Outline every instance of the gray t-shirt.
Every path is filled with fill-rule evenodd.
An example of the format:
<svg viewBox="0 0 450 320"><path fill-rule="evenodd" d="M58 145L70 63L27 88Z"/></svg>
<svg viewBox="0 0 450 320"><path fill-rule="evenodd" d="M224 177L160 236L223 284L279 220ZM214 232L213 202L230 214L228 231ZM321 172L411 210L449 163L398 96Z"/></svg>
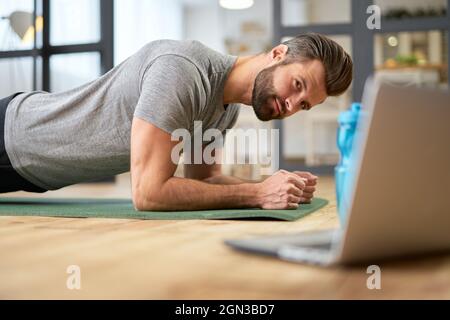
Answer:
<svg viewBox="0 0 450 320"><path fill-rule="evenodd" d="M215 127L223 132L235 124L239 111L239 105L223 106L223 92L226 79L236 60L234 56L220 54L195 41L158 40L148 44L135 54L98 79L75 89L60 93L34 92L19 94L8 106L5 124L5 144L7 153L15 170L26 179L39 187L50 190L81 182L99 179L129 171L130 165L130 136L133 116L143 119L169 133L176 129L183 128L193 133L195 121L202 121L202 131Z"/></svg>

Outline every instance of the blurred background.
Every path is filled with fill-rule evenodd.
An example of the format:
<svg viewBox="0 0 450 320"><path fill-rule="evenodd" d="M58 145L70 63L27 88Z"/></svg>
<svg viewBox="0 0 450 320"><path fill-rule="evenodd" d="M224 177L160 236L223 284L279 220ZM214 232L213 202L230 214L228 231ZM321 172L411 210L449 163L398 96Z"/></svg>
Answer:
<svg viewBox="0 0 450 320"><path fill-rule="evenodd" d="M311 111L299 113L281 122L263 123L258 121L249 107L242 106L237 128L272 128L280 130L279 167L290 170L305 170L324 175L331 174L340 157L336 144L337 118L339 113L349 107L352 102L361 100L364 82L370 74L382 80L409 86L448 87L448 63L450 18L447 12L450 0L205 0L0 0L0 97L19 91L41 90L56 92L70 89L95 79L127 58L148 42L157 39L195 39L220 52L235 55L247 55L259 53L299 33L310 31L324 33L342 45L353 57L355 66L353 87L341 97L327 99L325 103ZM129 173L102 183L102 188L96 188L96 193L109 196L129 196ZM261 174L259 164L225 165L225 173L249 179L259 179ZM381 9L381 29L370 30L365 23L370 15L366 10L373 3ZM92 185L65 188L75 193L85 189L92 195ZM244 154L248 159L252 154ZM180 165L179 176L183 172Z"/></svg>

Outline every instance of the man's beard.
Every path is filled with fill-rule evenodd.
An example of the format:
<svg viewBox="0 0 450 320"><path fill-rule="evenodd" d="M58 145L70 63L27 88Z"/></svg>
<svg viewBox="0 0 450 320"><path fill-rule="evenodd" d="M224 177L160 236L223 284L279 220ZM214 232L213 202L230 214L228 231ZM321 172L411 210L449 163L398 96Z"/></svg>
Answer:
<svg viewBox="0 0 450 320"><path fill-rule="evenodd" d="M272 100L278 98L273 85L273 76L275 69L279 66L277 64L263 70L256 76L252 93L252 105L255 113L258 119L262 121L267 121L280 118L280 115L273 117L273 106L271 102Z"/></svg>

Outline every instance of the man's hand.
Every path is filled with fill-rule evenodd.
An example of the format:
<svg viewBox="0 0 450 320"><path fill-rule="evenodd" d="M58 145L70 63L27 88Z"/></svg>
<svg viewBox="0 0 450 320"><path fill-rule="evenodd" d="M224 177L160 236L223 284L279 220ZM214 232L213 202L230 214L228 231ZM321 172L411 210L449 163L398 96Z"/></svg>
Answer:
<svg viewBox="0 0 450 320"><path fill-rule="evenodd" d="M316 190L315 186L316 186L318 181L318 177L308 172L294 171L293 173L297 175L302 178L306 179L306 186L303 190L303 192L302 196L300 200L300 203L311 203L312 198L313 200L314 193Z"/></svg>
<svg viewBox="0 0 450 320"><path fill-rule="evenodd" d="M280 170L273 175L262 182L258 183L257 202L262 209L294 209L298 207L302 200L308 199L303 195L307 184L307 178L304 178L297 174L288 172L284 170Z"/></svg>

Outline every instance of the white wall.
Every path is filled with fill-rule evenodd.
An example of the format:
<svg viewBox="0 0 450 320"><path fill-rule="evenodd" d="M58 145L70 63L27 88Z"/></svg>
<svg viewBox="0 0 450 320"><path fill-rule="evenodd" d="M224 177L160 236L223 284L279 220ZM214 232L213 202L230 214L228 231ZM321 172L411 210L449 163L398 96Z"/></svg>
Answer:
<svg viewBox="0 0 450 320"><path fill-rule="evenodd" d="M217 1L211 1L203 5L184 5L183 16L183 39L198 40L211 48L220 52L225 52L223 20L222 13Z"/></svg>
<svg viewBox="0 0 450 320"><path fill-rule="evenodd" d="M137 51L148 42L159 39L181 39L183 36L183 5L181 0L166 0L162 1L146 0L115 0L115 64L118 64Z"/></svg>

